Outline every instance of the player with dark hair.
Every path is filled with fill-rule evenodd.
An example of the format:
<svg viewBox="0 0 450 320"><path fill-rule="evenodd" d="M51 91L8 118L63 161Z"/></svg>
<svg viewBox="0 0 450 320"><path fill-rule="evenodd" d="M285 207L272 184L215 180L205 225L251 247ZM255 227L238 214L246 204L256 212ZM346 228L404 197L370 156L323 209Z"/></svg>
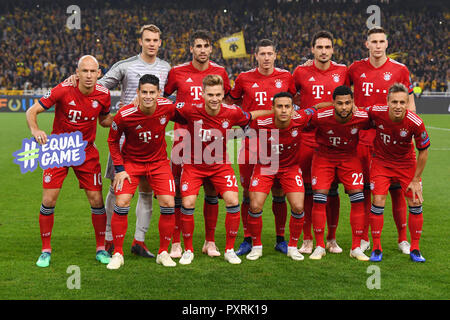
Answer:
<svg viewBox="0 0 450 320"><path fill-rule="evenodd" d="M76 72L78 78L76 88L70 82L63 82L51 90L28 110L26 114L27 122L33 136L42 146L48 142L46 133L39 128L37 122L37 115L55 105L55 116L53 124L52 134L70 133L76 131L81 131L84 140L88 142L85 148L86 158L82 165L72 167L79 181L80 188L84 189L91 207L92 222L95 230L96 246L96 259L102 263L109 263L110 256L105 249L106 216L102 192L101 170L98 151L94 143L96 135L97 120L102 127L110 127L113 118L109 115L111 102L109 90L98 84L97 79L100 74L99 65L95 57L87 55L80 58ZM39 218L40 231L42 244L42 252L36 264L40 267L49 267L52 249L51 244L51 237L54 221L54 211L57 200L64 181L69 171L69 167L47 168L43 174L43 195Z"/></svg>
<svg viewBox="0 0 450 320"><path fill-rule="evenodd" d="M334 39L332 33L322 30L313 35L311 43L311 51L314 56L314 60L307 64L298 66L293 73L296 89L298 90L300 97L299 105L301 109L309 108L322 102L331 102L334 89L341 85L348 84L347 67L331 60L334 50ZM305 201L304 205L305 215L303 242L300 253L312 253L313 247L313 239L311 230L312 218L313 194L311 184L311 166L314 150L317 146L314 130L302 132L301 146L299 154L299 163L301 168L305 186ZM336 242L336 233L339 217L340 202L338 192L338 184L334 181L327 196L327 223L328 229L326 249L333 253L339 253L343 251Z"/></svg>
<svg viewBox="0 0 450 320"><path fill-rule="evenodd" d="M297 244L302 231L304 218L303 206L304 198L304 189L301 171L297 160L300 144L300 132L308 123L315 109L306 109L294 113L293 96L288 92L281 92L273 95L273 115L257 119L252 122L251 127L257 130L260 144L267 144L265 150L270 150L270 154L266 156L260 151L259 160L254 168L249 189L250 195L250 206L247 221L253 244L251 252L245 257L249 260L258 260L262 255L263 247L261 242L262 222L262 213L265 201L274 183L278 183L286 195L291 208L291 215L289 225L290 236L286 255L293 259L299 261L304 259L303 255L298 251Z"/></svg>
<svg viewBox="0 0 450 320"><path fill-rule="evenodd" d="M277 53L275 43L268 39L262 39L257 44L254 55L257 62L257 67L248 71L239 74L231 91L229 96L247 112L260 109L272 110L272 99L275 94L279 92L287 91L295 95L295 88L293 78L289 71L275 67L275 62ZM243 255L250 252L252 244L251 236L249 232L247 222L250 203L249 193L250 181L254 166L257 162L257 157L258 151L253 147L258 143L246 136L243 139L243 146L240 151L239 156L239 167L241 184L243 188L243 199L241 207L241 215L244 232L244 240L241 244L236 254ZM285 196L280 186L274 185L272 189L272 208L275 218L276 240L275 249L287 255L287 243L284 238L285 227L287 216L287 208Z"/></svg>
<svg viewBox="0 0 450 320"><path fill-rule="evenodd" d="M210 56L212 52L212 37L209 32L202 30L198 30L193 33L190 38L190 51L192 55L192 61L173 67L169 73L167 84L164 89L164 95L169 96L176 91L176 101L188 104L194 104L203 103L202 92L202 81L205 76L211 74L217 74L222 77L226 96L230 90L230 82L225 68L211 61ZM183 137L180 133L186 126L175 122L174 129L174 142L172 150L171 162L172 170L175 179L177 192L175 198L175 210L176 224L172 242L172 246L170 254L172 258L180 258L182 254L182 250L180 241L181 223L181 196L179 186L182 168L180 161L174 161L175 157L182 158L182 154L177 154L177 150L181 150ZM218 214L218 199L217 194L209 181L206 180L204 184L205 196L203 210L205 222L205 241L202 251L210 256L219 256L220 254L215 244L215 231Z"/></svg>
<svg viewBox="0 0 450 320"><path fill-rule="evenodd" d="M325 230L327 196L332 182L337 178L343 185L351 201L350 220L352 232L352 244L350 252L350 256L362 261L370 260L360 248L361 237L364 227L364 210L363 177L361 164L355 150L359 140L359 131L369 128L369 119L367 113L354 107L352 90L347 86L339 86L333 92L333 107L325 108L318 111L310 121L311 126L316 129L316 141L318 145L317 151L313 155L311 172L312 178L311 184L314 193L313 200L312 218L316 247L309 259L319 260L326 254L324 240L324 228Z"/></svg>
<svg viewBox="0 0 450 320"><path fill-rule="evenodd" d="M159 79L154 75L146 74L140 78L137 90L139 105L130 104L121 108L114 118L110 131L108 141L110 152L116 172L113 183L116 199L111 225L114 245L114 253L107 269L118 269L124 264L123 244L128 224L128 214L130 203L141 178L144 177L155 193L160 206L160 218L159 222L160 246L156 262L170 268L176 265L169 255L168 250L175 223L174 212L174 206L175 184L166 151L165 129L169 121L176 119L176 107L170 100L160 97ZM121 148L120 141L123 134L126 138Z"/></svg>
<svg viewBox="0 0 450 320"><path fill-rule="evenodd" d="M413 89L408 68L404 65L388 57L386 51L388 47L387 32L381 27L375 27L368 30L365 45L369 52L369 57L353 63L349 68L349 77L354 87L355 105L359 107L365 107L377 105L385 105L388 91L390 86L397 82L405 85L409 90L408 110L415 112L415 107ZM362 240L361 247L363 251L369 249L370 245L368 234L369 223L368 218L370 213L371 203L370 180L369 170L371 158L373 151L373 143L375 135L375 130L361 131L360 138L360 143L358 146L358 154L362 162L365 185L364 187L365 201L365 228ZM407 240L406 235L407 230L406 211L406 202L399 183L393 183L389 190L391 195L394 220L398 231L398 246L400 251L405 254L409 254L410 250L410 245Z"/></svg>
<svg viewBox="0 0 450 320"><path fill-rule="evenodd" d="M374 146L374 153L370 169L370 182L373 195L373 199L370 216L370 225L373 242L373 250L370 260L376 262L382 260L381 232L383 225L383 216L385 203L389 187L393 182L400 183L402 194L406 196L409 209L409 220L408 224L411 238L410 259L415 262L426 262L421 254L419 246L419 241L422 233L423 219L423 213L422 204L423 200L421 176L427 162L430 139L422 119L408 109L411 96L407 87L400 83L396 83L389 88L387 96L387 106L374 106L366 109L376 131ZM416 147L418 151L417 160L411 138L414 138Z"/></svg>

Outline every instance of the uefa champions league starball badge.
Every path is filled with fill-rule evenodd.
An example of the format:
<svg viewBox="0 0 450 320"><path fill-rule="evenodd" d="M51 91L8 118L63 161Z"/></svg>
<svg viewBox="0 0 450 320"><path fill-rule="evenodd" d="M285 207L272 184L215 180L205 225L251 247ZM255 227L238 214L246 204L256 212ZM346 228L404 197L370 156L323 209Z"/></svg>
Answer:
<svg viewBox="0 0 450 320"><path fill-rule="evenodd" d="M83 140L82 132L76 131L71 133L55 134L48 136L47 144L41 145L33 138L29 139L27 138L22 140L22 148L13 153L14 163L20 166L21 172L23 174L29 171L34 171L39 166L44 170L49 168L75 166L83 164L86 156L85 149L87 142Z"/></svg>

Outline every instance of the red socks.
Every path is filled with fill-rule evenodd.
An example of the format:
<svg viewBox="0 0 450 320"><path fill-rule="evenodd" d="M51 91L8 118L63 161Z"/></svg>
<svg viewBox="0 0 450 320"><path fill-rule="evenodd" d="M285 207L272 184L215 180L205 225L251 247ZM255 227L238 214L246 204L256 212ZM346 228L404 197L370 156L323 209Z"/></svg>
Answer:
<svg viewBox="0 0 450 320"><path fill-rule="evenodd" d="M275 222L276 234L278 236L284 236L287 217L287 206L286 202L285 197L273 197L272 200L272 210L274 214L275 218Z"/></svg>
<svg viewBox="0 0 450 320"><path fill-rule="evenodd" d="M249 210L248 215L248 228L250 232L252 238L252 242L253 246L261 246L262 244L261 240L262 222L262 211L258 213L251 213Z"/></svg>
<svg viewBox="0 0 450 320"><path fill-rule="evenodd" d="M205 240L213 242L215 241L215 232L218 216L218 196L206 196L204 202L204 206L203 210L205 222Z"/></svg>
<svg viewBox="0 0 450 320"><path fill-rule="evenodd" d="M327 195L325 194L316 193L313 197L313 202L312 219L314 235L316 242L316 246L321 246L319 247L325 248L324 237L324 233L326 222L326 215Z"/></svg>
<svg viewBox="0 0 450 320"><path fill-rule="evenodd" d="M236 206L232 206L226 207L226 212L227 210L225 221L226 238L226 242L225 251L230 249L234 250L234 246L236 237L239 229L240 219L240 207L241 206L237 205Z"/></svg>
<svg viewBox="0 0 450 320"><path fill-rule="evenodd" d="M47 207L42 204L41 203L39 218L40 233L42 244L42 252L51 252L51 238L52 230L54 222L54 207Z"/></svg>
<svg viewBox="0 0 450 320"><path fill-rule="evenodd" d="M186 252L188 250L189 250L194 253L193 244L194 220L194 208L189 208L189 209L182 207L181 210L182 217L181 218L181 228Z"/></svg>
<svg viewBox="0 0 450 320"><path fill-rule="evenodd" d="M391 198L392 204L392 208L394 220L398 231L398 243L402 242L407 240L407 216L406 214L407 210L405 197L403 192L401 188L394 189L390 189Z"/></svg>
<svg viewBox="0 0 450 320"><path fill-rule="evenodd" d="M310 195L305 193L304 204L304 212L305 214L303 228L303 240L311 240L313 239L312 232L312 218L313 200L313 196L311 193Z"/></svg>
<svg viewBox="0 0 450 320"><path fill-rule="evenodd" d="M241 217L243 228L244 234L244 238L251 237L251 234L248 225L248 215L250 204L250 199L248 198L243 198L243 200L241 206Z"/></svg>
<svg viewBox="0 0 450 320"><path fill-rule="evenodd" d="M159 222L158 224L160 241L160 245L158 253L160 253L164 251L168 251L168 249L171 239L173 232L174 234L175 220L175 209L172 207L160 207L160 213L161 211Z"/></svg>
<svg viewBox="0 0 450 320"><path fill-rule="evenodd" d="M423 217L422 206L417 206L415 207L409 207L409 230L411 238L411 246L410 250L420 250L419 247L419 241L422 233L423 221Z"/></svg>
<svg viewBox="0 0 450 320"><path fill-rule="evenodd" d="M297 214L291 211L291 215L289 223L289 227L290 237L288 245L290 247L297 247L300 236L303 228L304 220L304 216L305 216L304 212Z"/></svg>
<svg viewBox="0 0 450 320"><path fill-rule="evenodd" d="M340 207L340 199L338 194L328 196L327 207L326 206L327 224L328 229L327 240L337 239L336 238L336 232L338 224L339 219Z"/></svg>
<svg viewBox="0 0 450 320"><path fill-rule="evenodd" d="M99 208L95 208L91 207L91 215L92 223L94 228L96 241L96 249L97 251L106 249L105 248L105 242L106 220L106 212L104 207Z"/></svg>
<svg viewBox="0 0 450 320"><path fill-rule="evenodd" d="M114 213L111 220L111 227L113 238L114 249L114 253L119 253L123 256L123 244L128 225L128 219L127 221L128 213L130 207L120 207L116 205L114 207Z"/></svg>

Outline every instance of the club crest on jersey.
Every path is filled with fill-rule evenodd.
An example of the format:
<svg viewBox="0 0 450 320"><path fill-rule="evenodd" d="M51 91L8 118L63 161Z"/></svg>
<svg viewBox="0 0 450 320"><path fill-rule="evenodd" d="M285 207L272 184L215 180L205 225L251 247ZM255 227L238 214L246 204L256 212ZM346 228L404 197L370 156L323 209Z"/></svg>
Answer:
<svg viewBox="0 0 450 320"><path fill-rule="evenodd" d="M160 118L160 124L163 125L165 124L167 120L165 116L164 116Z"/></svg>
<svg viewBox="0 0 450 320"><path fill-rule="evenodd" d="M50 183L51 181L51 177L53 176L49 173L48 173L44 175L44 182L46 183Z"/></svg>
<svg viewBox="0 0 450 320"><path fill-rule="evenodd" d="M48 99L51 95L51 90L48 90L46 94L44 95L44 99Z"/></svg>
<svg viewBox="0 0 450 320"><path fill-rule="evenodd" d="M332 74L332 78L334 82L338 83L340 80L340 75L338 74Z"/></svg>
<svg viewBox="0 0 450 320"><path fill-rule="evenodd" d="M229 124L230 123L226 120L222 122L222 126L224 129L228 128Z"/></svg>
<svg viewBox="0 0 450 320"><path fill-rule="evenodd" d="M355 135L356 134L358 133L358 128L355 128L355 127L351 129L351 134Z"/></svg>
<svg viewBox="0 0 450 320"><path fill-rule="evenodd" d="M385 72L383 76L384 80L387 81L391 80L392 74L389 72Z"/></svg>
<svg viewBox="0 0 450 320"><path fill-rule="evenodd" d="M275 82L275 87L279 89L282 87L282 80L278 79L276 79Z"/></svg>
<svg viewBox="0 0 450 320"><path fill-rule="evenodd" d="M298 134L298 130L294 129L291 133L292 137L296 137Z"/></svg>
<svg viewBox="0 0 450 320"><path fill-rule="evenodd" d="M93 100L92 102L92 106L93 108L97 108L98 106L98 101L97 100Z"/></svg>
<svg viewBox="0 0 450 320"><path fill-rule="evenodd" d="M408 133L408 130L403 128L400 130L400 136L402 137L406 137Z"/></svg>

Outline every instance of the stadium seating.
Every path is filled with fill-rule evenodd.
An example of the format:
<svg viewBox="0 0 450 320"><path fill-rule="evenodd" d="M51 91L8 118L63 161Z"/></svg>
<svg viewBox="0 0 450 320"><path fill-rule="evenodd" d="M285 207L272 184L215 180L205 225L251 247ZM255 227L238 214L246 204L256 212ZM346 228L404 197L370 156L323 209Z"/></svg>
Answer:
<svg viewBox="0 0 450 320"><path fill-rule="evenodd" d="M52 87L74 71L77 58L84 54L93 54L99 59L103 73L117 61L139 53L140 49L137 42L139 26L153 22L162 29L163 44L159 56L173 65L189 60L188 40L191 30L203 28L211 31L215 39L244 30L247 52L251 53L257 41L262 38L271 38L279 45L277 66L291 71L310 57L310 40L313 33L321 29L331 30L336 39L334 61L347 64L368 56L364 45L368 5L377 2L331 0L319 1L218 1L160 1L92 1L78 0L77 4L81 10L81 29L70 30L65 27L70 14L66 12L70 1L21 1L17 5L13 0L2 1L0 20L0 89L31 89ZM399 1L385 1L378 4L381 9L381 24L389 33L389 53L398 61L406 64L411 72L413 82L417 83L424 91L447 91L450 71L447 49L449 39L448 24L450 15L444 1L437 1L432 8L426 1L416 1L406 9ZM225 66L232 80L242 71L253 68L255 64L253 57L223 60L219 46L216 42L212 60Z"/></svg>

